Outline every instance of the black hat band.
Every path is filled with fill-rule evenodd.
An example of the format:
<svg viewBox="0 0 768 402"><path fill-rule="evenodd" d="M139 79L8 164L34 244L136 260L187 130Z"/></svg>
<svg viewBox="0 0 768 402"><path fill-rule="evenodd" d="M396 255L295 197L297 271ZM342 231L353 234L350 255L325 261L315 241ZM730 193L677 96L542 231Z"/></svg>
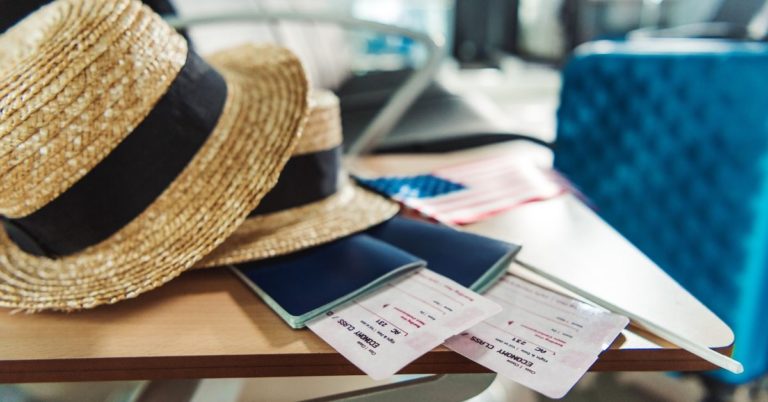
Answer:
<svg viewBox="0 0 768 402"><path fill-rule="evenodd" d="M15 219L3 218L3 225L11 240L27 253L54 258L74 253L104 240L122 228L151 204L185 167L203 144L215 127L226 100L227 89L224 79L194 52L189 51L185 64L167 91L144 120L102 161L64 193L42 208L27 216ZM337 192L339 173L341 169L341 146L292 157L281 172L277 183L249 216L269 214L319 201Z"/></svg>
<svg viewBox="0 0 768 402"><path fill-rule="evenodd" d="M257 208L250 213L250 217L267 214L297 207L319 201L337 192L338 188L338 179L341 166L341 147L337 146L333 148L292 157L285 166L280 175L277 183L262 200Z"/></svg>
<svg viewBox="0 0 768 402"><path fill-rule="evenodd" d="M22 249L32 254L51 257L58 257L80 251L109 237L127 224L149 206L173 181L195 155L215 128L227 98L227 87L223 77L190 49L185 63L165 93L142 122L96 166L65 192L40 209L22 218L3 218L3 224L10 238Z"/></svg>

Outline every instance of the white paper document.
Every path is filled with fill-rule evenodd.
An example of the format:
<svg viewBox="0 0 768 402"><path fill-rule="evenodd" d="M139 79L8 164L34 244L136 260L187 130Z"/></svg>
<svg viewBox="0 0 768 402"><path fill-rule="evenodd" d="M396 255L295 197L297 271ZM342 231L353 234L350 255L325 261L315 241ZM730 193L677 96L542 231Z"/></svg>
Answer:
<svg viewBox="0 0 768 402"><path fill-rule="evenodd" d="M374 379L384 379L394 374L411 362L453 336L500 312L502 308L497 304L445 277L426 269L421 269L388 284L370 294L358 298L306 324L309 328L364 372Z"/></svg>
<svg viewBox="0 0 768 402"><path fill-rule="evenodd" d="M570 390L596 360L601 351L607 348L629 322L627 318L555 293L508 274L504 277L486 293L486 297L502 305L503 311L478 325L446 341L445 346L500 374L551 398L561 398Z"/></svg>

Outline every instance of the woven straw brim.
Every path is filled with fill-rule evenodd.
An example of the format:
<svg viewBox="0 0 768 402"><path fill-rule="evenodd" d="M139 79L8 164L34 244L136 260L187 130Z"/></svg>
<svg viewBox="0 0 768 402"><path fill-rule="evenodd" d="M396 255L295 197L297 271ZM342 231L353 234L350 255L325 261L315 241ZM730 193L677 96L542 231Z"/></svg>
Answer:
<svg viewBox="0 0 768 402"><path fill-rule="evenodd" d="M227 100L216 127L199 151L171 185L142 213L109 238L74 255L53 259L31 256L21 250L0 232L0 306L31 312L46 310L73 310L92 307L133 297L164 284L189 268L229 237L277 181L280 171L293 151L307 111L307 81L300 63L289 51L273 47L240 47L216 55L209 59L224 77L228 86Z"/></svg>
<svg viewBox="0 0 768 402"><path fill-rule="evenodd" d="M250 218L222 245L196 264L196 268L213 267L279 256L326 243L364 230L393 217L399 210L398 204L361 188L347 179L339 192L320 201L292 209Z"/></svg>

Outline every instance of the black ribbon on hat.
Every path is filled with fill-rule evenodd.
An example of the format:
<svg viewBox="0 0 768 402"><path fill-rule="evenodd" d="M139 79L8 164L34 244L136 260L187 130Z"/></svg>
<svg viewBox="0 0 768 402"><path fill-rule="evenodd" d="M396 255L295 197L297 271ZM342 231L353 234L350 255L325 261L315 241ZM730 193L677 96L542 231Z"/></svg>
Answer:
<svg viewBox="0 0 768 402"><path fill-rule="evenodd" d="M118 231L148 207L180 173L204 143L215 127L226 100L227 92L226 84L222 77L194 52L189 51L185 64L169 88L146 118L104 159L66 191L48 204L28 216L12 219L3 216L2 223L10 239L23 250L31 254L53 258L69 255L96 244ZM341 162L341 147L292 157L283 169L276 184L249 216L261 215L303 205L320 200L336 192Z"/></svg>
<svg viewBox="0 0 768 402"><path fill-rule="evenodd" d="M103 240L124 226L149 206L178 175L202 146L216 125L227 97L227 88L223 77L190 49L184 65L167 90L143 121L95 167L57 198L28 216L14 219L4 218L3 223L10 238L22 249L32 254L56 257L74 253Z"/></svg>
<svg viewBox="0 0 768 402"><path fill-rule="evenodd" d="M341 146L329 149L292 157L281 172L277 183L261 201L258 206L249 216L253 216L266 214L300 206L315 202L334 194L337 190L339 173L341 169Z"/></svg>

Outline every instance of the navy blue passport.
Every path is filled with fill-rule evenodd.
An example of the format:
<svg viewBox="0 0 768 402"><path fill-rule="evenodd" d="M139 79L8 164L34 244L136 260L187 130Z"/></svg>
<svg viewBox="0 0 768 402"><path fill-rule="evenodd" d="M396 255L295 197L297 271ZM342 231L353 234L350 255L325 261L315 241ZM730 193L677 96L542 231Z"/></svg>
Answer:
<svg viewBox="0 0 768 402"><path fill-rule="evenodd" d="M521 246L461 231L445 226L397 216L392 219L368 230L365 233L377 239L397 247L426 261L429 269L453 280L462 285L480 293L485 291L503 276Z"/></svg>
<svg viewBox="0 0 768 402"><path fill-rule="evenodd" d="M362 233L338 240L331 243L284 256L261 261L243 263L234 265L232 270L293 328L303 328L307 321L361 294L373 289L402 274L425 265L424 260L408 252Z"/></svg>

